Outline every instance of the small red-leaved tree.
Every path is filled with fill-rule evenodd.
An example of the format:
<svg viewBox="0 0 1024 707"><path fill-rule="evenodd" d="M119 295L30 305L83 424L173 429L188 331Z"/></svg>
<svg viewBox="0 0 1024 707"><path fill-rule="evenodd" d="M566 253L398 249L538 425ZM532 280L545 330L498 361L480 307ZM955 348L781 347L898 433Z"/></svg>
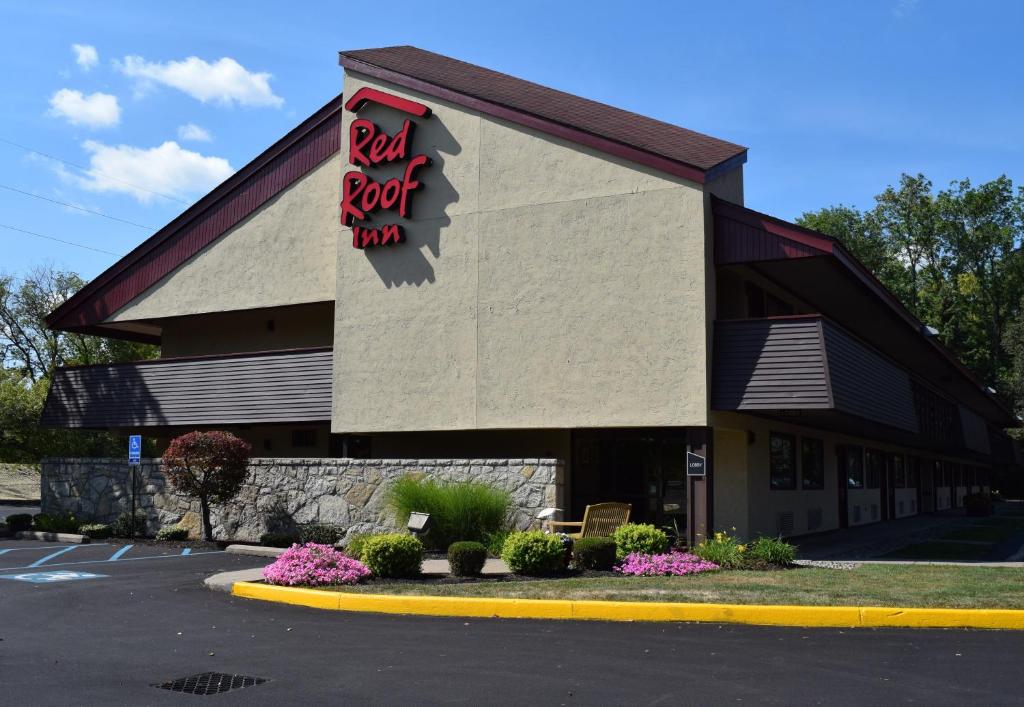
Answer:
<svg viewBox="0 0 1024 707"><path fill-rule="evenodd" d="M204 432L195 431L179 436L172 440L163 455L164 471L173 489L200 501L204 540L212 540L213 531L210 516L210 504L224 504L238 493L247 476L251 447L248 443L227 432L218 431Z"/></svg>

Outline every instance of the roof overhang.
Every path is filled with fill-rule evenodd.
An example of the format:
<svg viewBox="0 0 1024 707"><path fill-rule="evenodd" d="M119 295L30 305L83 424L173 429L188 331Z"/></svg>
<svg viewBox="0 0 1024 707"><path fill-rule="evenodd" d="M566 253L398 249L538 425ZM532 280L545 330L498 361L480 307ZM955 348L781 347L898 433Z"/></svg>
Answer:
<svg viewBox="0 0 1024 707"><path fill-rule="evenodd" d="M718 267L746 267L793 294L879 350L912 370L936 388L955 398L1000 428L1019 427L1019 421L1009 408L986 388L936 337L926 335L924 325L864 266L835 239L809 229L712 197L715 226L715 262Z"/></svg>

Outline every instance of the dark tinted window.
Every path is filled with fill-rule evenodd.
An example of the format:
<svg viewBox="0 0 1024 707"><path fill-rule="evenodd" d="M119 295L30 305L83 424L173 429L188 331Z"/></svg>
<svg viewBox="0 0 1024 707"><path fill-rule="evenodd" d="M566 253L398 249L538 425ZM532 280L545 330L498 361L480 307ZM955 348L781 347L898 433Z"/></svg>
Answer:
<svg viewBox="0 0 1024 707"><path fill-rule="evenodd" d="M864 472L862 452L860 447L845 447L843 456L846 473L848 487L856 489L864 488Z"/></svg>
<svg viewBox="0 0 1024 707"><path fill-rule="evenodd" d="M795 436L777 433L770 433L770 489L796 489L796 449Z"/></svg>
<svg viewBox="0 0 1024 707"><path fill-rule="evenodd" d="M801 467L802 489L817 490L824 488L824 446L822 440L811 438L801 438Z"/></svg>

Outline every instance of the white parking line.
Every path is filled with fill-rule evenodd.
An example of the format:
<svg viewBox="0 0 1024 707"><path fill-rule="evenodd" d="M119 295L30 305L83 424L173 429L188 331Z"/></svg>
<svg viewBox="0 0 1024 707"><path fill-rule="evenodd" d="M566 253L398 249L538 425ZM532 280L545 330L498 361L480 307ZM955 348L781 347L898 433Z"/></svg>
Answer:
<svg viewBox="0 0 1024 707"><path fill-rule="evenodd" d="M196 557L201 555L222 553L223 551L217 550L192 553L187 555L163 555L140 557L134 557L119 559L118 562L123 562L139 560L161 559L174 558L178 559ZM96 560L58 563L54 563L46 566L49 567L56 567L74 565L110 564L110 559ZM38 567L37 563L32 565L0 568L0 571L23 569Z"/></svg>

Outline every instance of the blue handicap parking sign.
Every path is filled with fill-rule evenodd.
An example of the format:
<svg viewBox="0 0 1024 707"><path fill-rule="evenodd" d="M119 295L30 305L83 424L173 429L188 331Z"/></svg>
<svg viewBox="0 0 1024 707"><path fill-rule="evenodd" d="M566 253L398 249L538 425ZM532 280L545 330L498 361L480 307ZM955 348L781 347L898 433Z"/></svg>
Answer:
<svg viewBox="0 0 1024 707"><path fill-rule="evenodd" d="M142 440L141 435L131 435L129 438L129 451L128 449L129 464L139 464L141 460L141 456Z"/></svg>
<svg viewBox="0 0 1024 707"><path fill-rule="evenodd" d="M48 571L46 572L39 572L18 574L0 575L0 578L39 584L91 579L106 577L105 575L84 572L64 571Z"/></svg>

